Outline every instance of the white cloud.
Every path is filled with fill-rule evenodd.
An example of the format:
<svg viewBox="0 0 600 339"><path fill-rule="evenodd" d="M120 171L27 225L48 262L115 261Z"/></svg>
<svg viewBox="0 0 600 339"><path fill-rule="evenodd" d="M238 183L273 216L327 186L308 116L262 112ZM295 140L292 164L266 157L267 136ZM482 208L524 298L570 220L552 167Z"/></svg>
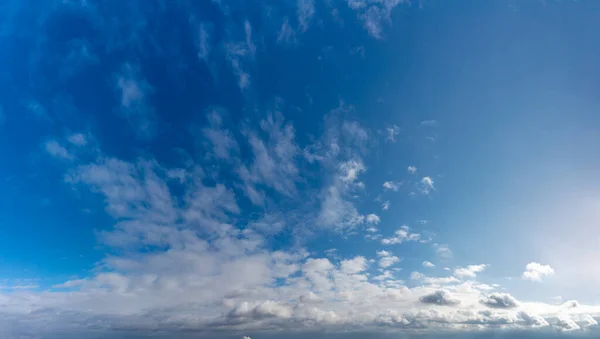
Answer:
<svg viewBox="0 0 600 339"><path fill-rule="evenodd" d="M432 263L428 261L423 261L422 264L422 266L428 268L432 268L436 266Z"/></svg>
<svg viewBox="0 0 600 339"><path fill-rule="evenodd" d="M408 166L407 170L409 174L413 174L416 173L417 169L416 167L411 165L412 166Z"/></svg>
<svg viewBox="0 0 600 339"><path fill-rule="evenodd" d="M299 24L300 28L302 32L307 31L309 23L311 19L315 13L315 0L297 0L297 12Z"/></svg>
<svg viewBox="0 0 600 339"><path fill-rule="evenodd" d="M279 193L289 197L295 196L297 192L296 183L299 179L298 175L297 160L299 149L295 142L295 130L291 124L284 124L283 117L279 114L270 115L260 123L262 131L266 136L266 141L261 138L258 133L248 132L248 142L253 154L253 159L250 166L241 165L238 169L238 174L246 186L245 193L255 205L264 205L264 196L256 185L271 187ZM232 141L226 145L233 145Z"/></svg>
<svg viewBox="0 0 600 339"><path fill-rule="evenodd" d="M355 186L357 185L362 186L360 182L358 181L358 177L360 173L365 172L366 169L362 161L358 160L352 160L341 163L339 167L340 171L340 175L339 179L348 186Z"/></svg>
<svg viewBox="0 0 600 339"><path fill-rule="evenodd" d="M430 126L428 127L437 126L439 124L436 120L425 120L420 122L421 126Z"/></svg>
<svg viewBox="0 0 600 339"><path fill-rule="evenodd" d="M488 266L484 264L479 264L481 265L468 265L467 267L463 268L464 267L459 267L454 270L454 274L456 277L463 278L475 278L477 273L479 273L483 271Z"/></svg>
<svg viewBox="0 0 600 339"><path fill-rule="evenodd" d="M389 209L390 205L390 201L388 200L389 201L384 201L382 204L382 210L386 211L387 210Z"/></svg>
<svg viewBox="0 0 600 339"><path fill-rule="evenodd" d="M434 181L430 177L426 176L421 179L420 184L422 193L427 194L428 194L433 190L435 190Z"/></svg>
<svg viewBox="0 0 600 339"><path fill-rule="evenodd" d="M399 183L395 183L391 181L387 181L385 182L384 182L382 186L383 186L384 190L387 190L398 191L401 184Z"/></svg>
<svg viewBox="0 0 600 339"><path fill-rule="evenodd" d="M553 325L557 330L565 332L569 332L573 331L581 329L580 328L580 326L572 319L567 315L559 315L556 321Z"/></svg>
<svg viewBox="0 0 600 339"><path fill-rule="evenodd" d="M380 217L374 214L370 214L366 216L366 222L369 224L379 224L380 222Z"/></svg>
<svg viewBox="0 0 600 339"><path fill-rule="evenodd" d="M81 147L86 145L87 143L87 139L85 135L81 133L74 133L69 136L67 140L73 145Z"/></svg>
<svg viewBox="0 0 600 339"><path fill-rule="evenodd" d="M362 22L363 26L372 37L379 39L383 39L383 23L391 23L391 12L399 4L405 2L402 0L386 0L380 1L358 0L348 0L347 2L349 7L357 13L358 17Z"/></svg>
<svg viewBox="0 0 600 339"><path fill-rule="evenodd" d="M65 148L56 141L54 140L50 140L50 141L45 142L44 147L47 153L56 158L67 160L69 160L73 159L73 155L70 154L66 148Z"/></svg>
<svg viewBox="0 0 600 339"><path fill-rule="evenodd" d="M440 244L434 243L433 246L438 254L443 258L447 259L452 257L453 256L453 252L451 250L448 245L444 244ZM443 268L446 270L451 270L448 268Z"/></svg>
<svg viewBox="0 0 600 339"><path fill-rule="evenodd" d="M522 279L526 280L542 282L543 278L553 275L555 273L553 268L548 265L543 265L539 263L535 262L530 262L532 263L527 264L525 270L522 275Z"/></svg>
<svg viewBox="0 0 600 339"><path fill-rule="evenodd" d="M234 152L238 151L238 145L231 132L227 129L223 127L223 120L222 113L217 109L213 109L207 114L208 126L202 129L202 135L206 141L211 146L214 156L220 159L230 159Z"/></svg>
<svg viewBox="0 0 600 339"><path fill-rule="evenodd" d="M210 37L206 24L202 23L198 23L195 27L196 28L195 33L196 44L198 50L197 54L198 58L202 60L207 61L209 56L211 52Z"/></svg>
<svg viewBox="0 0 600 339"><path fill-rule="evenodd" d="M365 217L359 214L353 204L343 199L339 191L335 186L331 186L324 193L324 198L321 205L321 209L318 217L319 221L322 225L338 229L357 226L364 223Z"/></svg>
<svg viewBox="0 0 600 339"><path fill-rule="evenodd" d="M292 26L290 25L289 20L287 17L285 17L282 24L277 36L277 43L293 43L295 40L296 33Z"/></svg>
<svg viewBox="0 0 600 339"><path fill-rule="evenodd" d="M396 137L399 133L400 128L396 125L392 125L388 127L387 127L385 131L386 131L386 139L389 141L394 142L396 141Z"/></svg>
<svg viewBox="0 0 600 339"><path fill-rule="evenodd" d="M364 257L360 256L354 257L356 258L341 261L341 265L340 270L342 273L349 274L355 274L363 272L367 267L367 261Z"/></svg>
<svg viewBox="0 0 600 339"><path fill-rule="evenodd" d="M396 231L392 237L381 239L381 243L385 245L400 244L407 241L416 241L420 239L420 234L416 233L411 233L409 227L403 226Z"/></svg>
<svg viewBox="0 0 600 339"><path fill-rule="evenodd" d="M380 257L379 262L379 266L383 268L387 268L391 266L400 261L400 259L396 256L392 255L392 253L385 251L378 251L376 254Z"/></svg>

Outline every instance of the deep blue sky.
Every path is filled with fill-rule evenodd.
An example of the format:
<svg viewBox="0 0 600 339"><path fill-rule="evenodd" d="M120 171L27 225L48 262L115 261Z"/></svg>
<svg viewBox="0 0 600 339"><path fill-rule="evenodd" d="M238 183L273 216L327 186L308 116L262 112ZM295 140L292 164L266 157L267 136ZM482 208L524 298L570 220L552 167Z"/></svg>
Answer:
<svg viewBox="0 0 600 339"><path fill-rule="evenodd" d="M167 336L177 329L200 334L220 327L225 335L258 337L267 330L295 331L309 325L334 333L342 328L375 333L444 333L449 330L525 330L527 334L566 331L588 333L600 315L598 281L600 183L598 179L600 139L600 35L599 1L439 1L435 0L263 1L70 1L6 1L0 5L0 242L0 323L14 323L5 336L120 333L123 328L145 337L157 325ZM45 320L57 326L41 330ZM502 300L501 306L491 306L489 300Z"/></svg>

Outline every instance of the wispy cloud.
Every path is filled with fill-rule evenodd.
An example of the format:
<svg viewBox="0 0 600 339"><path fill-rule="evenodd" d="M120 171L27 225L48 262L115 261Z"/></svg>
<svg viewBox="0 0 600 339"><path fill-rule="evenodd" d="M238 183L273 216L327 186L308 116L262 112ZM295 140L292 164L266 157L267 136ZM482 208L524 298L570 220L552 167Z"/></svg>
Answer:
<svg viewBox="0 0 600 339"><path fill-rule="evenodd" d="M142 76L138 65L127 64L123 65L120 72L115 75L115 79L116 85L120 99L120 110L131 126L135 128L137 135L144 138L152 138L156 132L156 128L157 118L153 108L148 102L148 98L153 88L148 84Z"/></svg>
<svg viewBox="0 0 600 339"><path fill-rule="evenodd" d="M315 0L297 0L297 13L299 25L300 30L303 32L307 30L310 22L315 13Z"/></svg>
<svg viewBox="0 0 600 339"><path fill-rule="evenodd" d="M61 144L54 140L48 140L44 145L44 147L47 153L56 158L67 160L69 160L73 159L73 155L64 147Z"/></svg>

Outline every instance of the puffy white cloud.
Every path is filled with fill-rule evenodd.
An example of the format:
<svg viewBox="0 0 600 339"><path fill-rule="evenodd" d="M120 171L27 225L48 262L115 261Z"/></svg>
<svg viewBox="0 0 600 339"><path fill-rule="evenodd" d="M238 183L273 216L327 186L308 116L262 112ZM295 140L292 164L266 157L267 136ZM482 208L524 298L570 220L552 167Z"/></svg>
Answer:
<svg viewBox="0 0 600 339"><path fill-rule="evenodd" d="M358 160L350 160L340 164L340 180L345 184L349 186L358 185L362 184L357 180L360 173L365 171L366 169L362 161Z"/></svg>
<svg viewBox="0 0 600 339"><path fill-rule="evenodd" d="M343 273L348 274L356 274L364 271L367 267L367 261L364 257L360 256L358 256L354 258L341 261L341 267L340 271Z"/></svg>
<svg viewBox="0 0 600 339"><path fill-rule="evenodd" d="M557 317L556 321L553 325L556 329L560 331L567 332L578 330L580 329L580 326L572 319L567 315L562 314Z"/></svg>
<svg viewBox="0 0 600 339"><path fill-rule="evenodd" d="M420 185L422 193L427 194L428 194L432 191L435 190L434 181L430 177L426 176L427 177L423 177L420 181Z"/></svg>
<svg viewBox="0 0 600 339"><path fill-rule="evenodd" d="M459 267L454 270L454 274L456 277L463 278L475 278L477 273L479 273L483 271L483 270L488 266L484 264L480 264L478 265L469 265L466 267Z"/></svg>
<svg viewBox="0 0 600 339"><path fill-rule="evenodd" d="M481 300L481 303L489 307L494 308L514 308L520 305L519 303L514 297L507 293L492 293L487 296Z"/></svg>
<svg viewBox="0 0 600 339"><path fill-rule="evenodd" d="M399 190L401 184L399 183L395 183L391 181L388 181L384 182L382 186L383 186L384 190L388 190L397 191Z"/></svg>
<svg viewBox="0 0 600 339"><path fill-rule="evenodd" d="M435 267L435 265L429 261L423 261L422 264L422 266L427 268L431 268Z"/></svg>
<svg viewBox="0 0 600 339"><path fill-rule="evenodd" d="M390 205L390 201L384 201L382 204L382 210L386 211L387 210L389 209Z"/></svg>
<svg viewBox="0 0 600 339"><path fill-rule="evenodd" d="M407 241L416 241L420 239L420 234L416 233L411 233L409 226L403 226L396 231L392 237L381 239L381 243L385 245L400 244Z"/></svg>
<svg viewBox="0 0 600 339"><path fill-rule="evenodd" d="M391 266L400 261L400 258L387 251L377 251L378 252L376 254L380 257L379 262L379 266L383 268L387 268Z"/></svg>
<svg viewBox="0 0 600 339"><path fill-rule="evenodd" d="M543 278L553 275L555 273L553 268L548 265L544 265L536 262L532 262L527 264L525 270L522 274L522 279L526 280L542 282Z"/></svg>
<svg viewBox="0 0 600 339"><path fill-rule="evenodd" d="M375 214L368 214L366 217L366 222L369 224L379 224L380 222L380 217Z"/></svg>
<svg viewBox="0 0 600 339"><path fill-rule="evenodd" d="M413 174L416 173L417 169L416 167L411 165L412 166L408 166L407 171L409 174Z"/></svg>

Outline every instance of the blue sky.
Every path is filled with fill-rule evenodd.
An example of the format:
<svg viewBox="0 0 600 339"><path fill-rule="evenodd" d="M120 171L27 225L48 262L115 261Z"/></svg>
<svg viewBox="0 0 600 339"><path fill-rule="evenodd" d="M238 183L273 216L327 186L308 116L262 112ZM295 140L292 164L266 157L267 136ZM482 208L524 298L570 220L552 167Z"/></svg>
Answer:
<svg viewBox="0 0 600 339"><path fill-rule="evenodd" d="M600 316L599 269L600 184L598 92L600 78L599 3L594 1L438 1L434 0L262 1L68 1L7 1L0 5L0 87L0 333L5 338L105 337L124 338L206 336L240 337L307 336L382 336L475 337L481 333L512 338L559 335L593 336Z"/></svg>

